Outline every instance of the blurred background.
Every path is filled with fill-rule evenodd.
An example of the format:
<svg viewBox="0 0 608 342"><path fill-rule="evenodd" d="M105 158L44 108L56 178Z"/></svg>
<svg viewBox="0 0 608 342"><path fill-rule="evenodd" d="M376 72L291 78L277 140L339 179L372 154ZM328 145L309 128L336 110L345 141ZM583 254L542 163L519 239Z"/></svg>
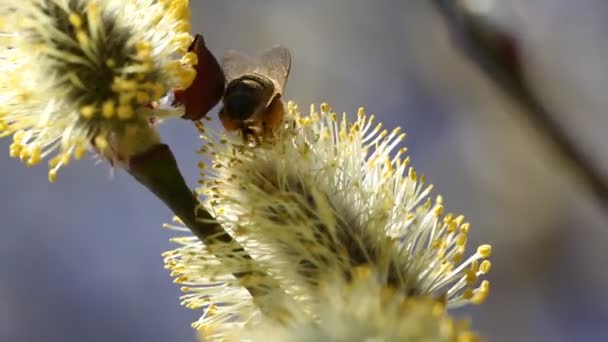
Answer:
<svg viewBox="0 0 608 342"><path fill-rule="evenodd" d="M608 210L591 195L539 133L524 119L526 115L453 46L445 21L426 0L308 0L254 0L192 1L193 31L203 33L211 50L217 55L230 48L253 54L279 43L292 49L294 61L286 95L306 109L311 102L329 101L335 110L353 115L362 104L388 127L401 126L408 134L406 141L415 167L435 185L435 193L442 193L448 210L465 214L472 224L472 243L490 242L494 247L491 296L485 304L456 313L472 317L473 327L490 341L606 341L608 337L608 252ZM161 252L173 248L168 241L172 234L161 227L172 215L163 205L121 170L111 177L108 166L88 160L63 169L56 184L48 184L45 167L27 168L7 155L10 139L0 140L0 150L7 152L0 158L0 213L3 235L0 244L0 332L0 341L194 341L194 334L189 325L200 313L179 307L179 290L162 267ZM473 0L485 13L520 40L526 75L534 90L573 141L604 175L608 177L607 97L608 77L608 3L604 0ZM194 126L182 120L163 124L162 136L172 147L191 186L196 185L199 141Z"/></svg>

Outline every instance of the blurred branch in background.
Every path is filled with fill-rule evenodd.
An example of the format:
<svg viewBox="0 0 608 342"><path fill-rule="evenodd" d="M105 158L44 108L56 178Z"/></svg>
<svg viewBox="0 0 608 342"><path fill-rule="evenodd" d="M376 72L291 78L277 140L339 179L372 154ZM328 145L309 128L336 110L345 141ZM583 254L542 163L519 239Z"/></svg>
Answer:
<svg viewBox="0 0 608 342"><path fill-rule="evenodd" d="M446 21L447 26L457 47L488 77L494 81L506 94L523 108L528 120L532 123L541 135L551 142L562 158L577 174L585 183L604 208L608 207L608 182L598 170L594 162L580 152L564 130L534 92L524 73L521 57L521 49L515 36L499 26L487 15L492 6L493 0L431 0L433 5Z"/></svg>

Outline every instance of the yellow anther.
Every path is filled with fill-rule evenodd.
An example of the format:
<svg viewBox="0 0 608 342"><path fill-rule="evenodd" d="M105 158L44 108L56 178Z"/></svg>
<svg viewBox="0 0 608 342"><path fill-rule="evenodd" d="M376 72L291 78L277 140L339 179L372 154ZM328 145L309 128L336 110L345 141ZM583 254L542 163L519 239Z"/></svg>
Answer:
<svg viewBox="0 0 608 342"><path fill-rule="evenodd" d="M134 111L131 105L122 105L118 107L117 111L117 115L119 119L126 120L131 119L134 115Z"/></svg>
<svg viewBox="0 0 608 342"><path fill-rule="evenodd" d="M459 233L456 239L456 244L459 246L464 246L467 242L467 235L463 233Z"/></svg>
<svg viewBox="0 0 608 342"><path fill-rule="evenodd" d="M152 45L148 42L141 41L137 43L136 44L137 57L140 59L144 59L148 58L151 54L152 50Z"/></svg>
<svg viewBox="0 0 608 342"><path fill-rule="evenodd" d="M163 19L164 15L163 13L156 13L149 19L151 22L151 26L157 26L159 22Z"/></svg>
<svg viewBox="0 0 608 342"><path fill-rule="evenodd" d="M49 167L52 168L56 168L59 164L61 161L61 155L58 155L49 160Z"/></svg>
<svg viewBox="0 0 608 342"><path fill-rule="evenodd" d="M416 171L412 168L409 168L408 175L409 179L415 182L416 182L418 178L417 175Z"/></svg>
<svg viewBox="0 0 608 342"><path fill-rule="evenodd" d="M360 107L358 110L357 115L359 118L363 118L361 117L365 116L365 109L364 107Z"/></svg>
<svg viewBox="0 0 608 342"><path fill-rule="evenodd" d="M69 22L73 25L73 27L78 29L79 28L82 26L82 19L78 14L71 12L68 17Z"/></svg>
<svg viewBox="0 0 608 342"><path fill-rule="evenodd" d="M468 234L468 233L470 229L470 225L469 223L465 223L460 226L460 232L464 234Z"/></svg>
<svg viewBox="0 0 608 342"><path fill-rule="evenodd" d="M57 179L57 170L55 169L53 169L49 171L48 175L48 179L50 183L54 183Z"/></svg>
<svg viewBox="0 0 608 342"><path fill-rule="evenodd" d="M169 12L175 19L180 20L188 20L190 17L190 12L188 7L186 6L181 2L173 2L168 9Z"/></svg>
<svg viewBox="0 0 608 342"><path fill-rule="evenodd" d="M115 60L111 58L110 58L106 60L106 65L110 68L115 68L117 64Z"/></svg>
<svg viewBox="0 0 608 342"><path fill-rule="evenodd" d="M471 270L467 270L466 275L466 280L467 284L471 285L475 283L477 280L478 279L476 274L472 271Z"/></svg>
<svg viewBox="0 0 608 342"><path fill-rule="evenodd" d="M13 141L16 143L21 143L24 138L26 133L24 130L20 130L16 132L15 132L13 136Z"/></svg>
<svg viewBox="0 0 608 342"><path fill-rule="evenodd" d="M181 67L181 68L177 74L178 79L179 79L177 88L181 89L185 89L189 87L193 82L196 77L196 72L194 69L190 68L185 68ZM163 92L159 97L163 95L165 93Z"/></svg>
<svg viewBox="0 0 608 342"><path fill-rule="evenodd" d="M77 160L79 160L83 158L86 153L86 147L82 145L78 145L75 147L74 154L74 158Z"/></svg>
<svg viewBox="0 0 608 342"><path fill-rule="evenodd" d="M152 89L154 93L154 97L156 98L160 98L164 95L167 90L163 85L159 83L154 83L156 84L152 84Z"/></svg>
<svg viewBox="0 0 608 342"><path fill-rule="evenodd" d="M87 119L91 119L95 114L95 109L96 109L94 105L85 105L80 108L80 113L83 118Z"/></svg>
<svg viewBox="0 0 608 342"><path fill-rule="evenodd" d="M19 159L23 161L24 160L30 156L30 152L28 148L21 148L20 151L19 155Z"/></svg>
<svg viewBox="0 0 608 342"><path fill-rule="evenodd" d="M489 281L485 280L481 283L481 284L479 288L476 290L474 295L471 299L471 303L478 305L481 304L488 298L490 290L490 285Z"/></svg>
<svg viewBox="0 0 608 342"><path fill-rule="evenodd" d="M115 104L113 100L106 100L102 105L102 114L104 118L108 119L114 116L115 112Z"/></svg>
<svg viewBox="0 0 608 342"><path fill-rule="evenodd" d="M463 292L462 297L465 299L470 300L474 295L473 290L469 288L468 288Z"/></svg>
<svg viewBox="0 0 608 342"><path fill-rule="evenodd" d="M27 164L30 166L36 165L40 163L42 159L41 155L42 153L42 149L38 146L33 146L32 148L30 157Z"/></svg>
<svg viewBox="0 0 608 342"><path fill-rule="evenodd" d="M176 32L183 32L187 33L187 32L191 31L191 24L187 21L180 21L182 22L178 22L173 28ZM178 48L178 53L186 53L186 50L179 50Z"/></svg>
<svg viewBox="0 0 608 342"><path fill-rule="evenodd" d="M104 136L99 135L94 138L94 144L98 149L103 151L109 147L109 144L107 140Z"/></svg>
<svg viewBox="0 0 608 342"><path fill-rule="evenodd" d="M76 36L77 40L81 46L85 46L88 45L89 41L89 38L85 31L81 30L82 29L77 29L76 32Z"/></svg>
<svg viewBox="0 0 608 342"><path fill-rule="evenodd" d="M198 63L198 56L193 52L187 52L182 58L182 63L189 65L197 65Z"/></svg>
<svg viewBox="0 0 608 342"><path fill-rule="evenodd" d="M177 284L183 283L188 281L188 278L186 276L183 276L175 278L173 282Z"/></svg>
<svg viewBox="0 0 608 342"><path fill-rule="evenodd" d="M147 103L151 102L151 98L149 94L145 92L140 91L136 93L136 99L139 104L147 104Z"/></svg>
<svg viewBox="0 0 608 342"><path fill-rule="evenodd" d="M355 280L363 280L370 279L372 276L372 272L370 268L365 266L361 266L359 267L355 267L352 272L352 275Z"/></svg>
<svg viewBox="0 0 608 342"><path fill-rule="evenodd" d="M436 217L437 217L441 216L444 210L444 206L440 204L437 204L434 209L434 213Z"/></svg>
<svg viewBox="0 0 608 342"><path fill-rule="evenodd" d="M191 44L193 40L193 37L188 33L180 33L182 34L178 34L173 37L171 42L178 47L178 50L183 50L183 53L186 53L188 48Z"/></svg>
<svg viewBox="0 0 608 342"><path fill-rule="evenodd" d="M477 252L482 258L486 258L490 257L492 253L492 249L491 245L487 244L486 244L478 247Z"/></svg>
<svg viewBox="0 0 608 342"><path fill-rule="evenodd" d="M95 18L95 19L99 17L101 12L98 4L94 2L88 2L86 10L87 10L87 14L89 18Z"/></svg>
<svg viewBox="0 0 608 342"><path fill-rule="evenodd" d="M452 260L454 263L458 263L462 262L462 261L464 257L464 253L459 251L457 252L456 252L452 258Z"/></svg>
<svg viewBox="0 0 608 342"><path fill-rule="evenodd" d="M480 273L482 274L486 274L490 272L492 264L491 263L489 260L484 260L481 264L479 268Z"/></svg>
<svg viewBox="0 0 608 342"><path fill-rule="evenodd" d="M320 106L321 111L325 113L330 113L331 111L331 107L326 103L322 103Z"/></svg>
<svg viewBox="0 0 608 342"><path fill-rule="evenodd" d="M71 161L71 155L67 152L65 152L59 156L61 156L61 161L62 165L67 166Z"/></svg>
<svg viewBox="0 0 608 342"><path fill-rule="evenodd" d="M460 226L464 220L465 217L462 215L460 215L458 216L453 220L457 223L458 226Z"/></svg>
<svg viewBox="0 0 608 342"><path fill-rule="evenodd" d="M442 240L438 239L431 242L431 248L436 249L438 249L444 246L445 244L446 243Z"/></svg>
<svg viewBox="0 0 608 342"><path fill-rule="evenodd" d="M457 337L457 341L455 342L476 342L480 341L479 337L474 333L470 331L463 331L465 332L460 332Z"/></svg>
<svg viewBox="0 0 608 342"><path fill-rule="evenodd" d="M447 225L447 231L448 233L452 233L456 231L457 230L457 226L456 222L452 221L450 221Z"/></svg>

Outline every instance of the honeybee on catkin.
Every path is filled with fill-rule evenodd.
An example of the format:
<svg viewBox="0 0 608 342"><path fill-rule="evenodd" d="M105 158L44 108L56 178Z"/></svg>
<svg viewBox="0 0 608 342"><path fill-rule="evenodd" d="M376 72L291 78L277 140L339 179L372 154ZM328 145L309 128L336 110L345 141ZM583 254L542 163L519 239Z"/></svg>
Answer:
<svg viewBox="0 0 608 342"><path fill-rule="evenodd" d="M225 54L222 60L222 67L226 80L226 87L222 101L223 107L219 112L219 117L226 131L240 131L245 141L259 142L264 139L271 138L276 127L281 124L284 114L284 105L281 97L291 69L291 53L287 48L276 46L257 57L252 58L235 51L230 51Z"/></svg>

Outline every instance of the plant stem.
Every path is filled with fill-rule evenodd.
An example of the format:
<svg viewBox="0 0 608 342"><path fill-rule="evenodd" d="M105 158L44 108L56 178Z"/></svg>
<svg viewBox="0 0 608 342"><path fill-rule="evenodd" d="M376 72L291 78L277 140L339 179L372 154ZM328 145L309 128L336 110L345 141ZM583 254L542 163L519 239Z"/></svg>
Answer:
<svg viewBox="0 0 608 342"><path fill-rule="evenodd" d="M214 222L213 218L200 204L196 195L188 188L175 159L168 145L160 144L143 153L131 159L127 170L132 176L160 199L202 242L208 245L219 242L228 245L233 252L243 255L245 253L243 247L235 240L218 224ZM245 286L253 297L265 295L269 289L252 286ZM257 271L253 267L253 271L237 273L233 275L240 279L254 275L268 277L263 272ZM246 255L245 258L251 260L250 256ZM222 256L218 256L221 262Z"/></svg>

